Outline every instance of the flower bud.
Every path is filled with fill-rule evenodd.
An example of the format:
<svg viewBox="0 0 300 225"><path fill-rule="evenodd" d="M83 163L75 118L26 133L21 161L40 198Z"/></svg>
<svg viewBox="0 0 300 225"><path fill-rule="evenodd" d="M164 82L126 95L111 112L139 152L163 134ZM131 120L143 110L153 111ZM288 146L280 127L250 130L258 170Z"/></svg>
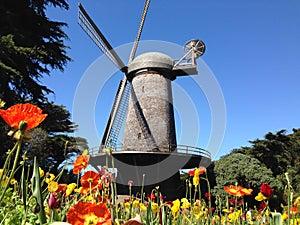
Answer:
<svg viewBox="0 0 300 225"><path fill-rule="evenodd" d="M49 197L48 204L50 209L58 208L59 204L59 202L55 194L53 193L51 193Z"/></svg>
<svg viewBox="0 0 300 225"><path fill-rule="evenodd" d="M27 122L22 120L23 121L20 121L18 128L22 133L25 131L28 125L28 123Z"/></svg>

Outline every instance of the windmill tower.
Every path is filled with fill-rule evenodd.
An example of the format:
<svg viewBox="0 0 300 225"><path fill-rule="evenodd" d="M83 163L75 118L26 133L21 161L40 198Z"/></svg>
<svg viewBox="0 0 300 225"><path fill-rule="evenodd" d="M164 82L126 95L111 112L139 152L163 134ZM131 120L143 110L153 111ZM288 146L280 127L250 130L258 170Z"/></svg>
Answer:
<svg viewBox="0 0 300 225"><path fill-rule="evenodd" d="M174 119L173 102L172 96L171 81L177 77L172 74L173 61L170 57L162 53L156 52L149 52L141 55L134 59L128 66L128 74L127 76L131 83L132 89L128 107L128 111L126 119L126 123L123 136L123 150L144 151L169 151L169 147L176 147L176 142L175 123Z"/></svg>
<svg viewBox="0 0 300 225"><path fill-rule="evenodd" d="M84 9L79 3L79 24L108 58L124 73L124 77L119 86L116 94L114 103L107 124L100 147L92 155L90 162L95 166L100 165L105 165L107 156L102 150L105 148L113 148L112 156L117 162L115 166L118 171L117 181L119 185L118 192L126 192L127 180L134 180L134 185L137 187L136 192L140 191L139 187L146 185L145 191L149 191L158 184L161 191L168 193L170 199L175 197L177 192L176 186L179 180L179 169L186 168L192 168L198 166L201 160L207 164L211 161L210 154L206 151L202 149L194 147L177 145L176 136L171 83L176 77L197 74L196 65L196 58L200 57L205 51L205 46L203 42L199 40L192 40L186 43L184 47L184 54L181 59L175 60L163 53L159 52L148 52L140 55L135 58L135 55L147 12L150 0L146 0L136 38L134 42L127 66L125 65ZM173 164L172 170L178 170L166 176L162 176L165 167L162 162L170 159L171 156L172 161L168 165L169 170ZM120 130L126 117L126 121L123 135L122 146L116 146ZM146 174L148 181L141 177Z"/></svg>

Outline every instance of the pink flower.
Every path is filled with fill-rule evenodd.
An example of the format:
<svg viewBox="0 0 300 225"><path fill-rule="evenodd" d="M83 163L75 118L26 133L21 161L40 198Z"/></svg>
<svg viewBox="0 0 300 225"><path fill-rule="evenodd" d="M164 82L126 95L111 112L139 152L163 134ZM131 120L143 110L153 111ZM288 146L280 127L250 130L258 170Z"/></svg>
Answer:
<svg viewBox="0 0 300 225"><path fill-rule="evenodd" d="M59 202L55 194L56 193L51 193L49 197L48 204L50 209L58 208L59 204Z"/></svg>

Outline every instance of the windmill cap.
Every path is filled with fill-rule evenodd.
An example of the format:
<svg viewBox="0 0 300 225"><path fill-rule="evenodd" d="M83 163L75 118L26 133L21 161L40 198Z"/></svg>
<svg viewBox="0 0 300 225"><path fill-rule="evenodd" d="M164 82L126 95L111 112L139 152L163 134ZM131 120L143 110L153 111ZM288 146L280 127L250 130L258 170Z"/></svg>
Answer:
<svg viewBox="0 0 300 225"><path fill-rule="evenodd" d="M167 55L160 52L146 52L148 53L144 53L136 57L128 66L128 74L132 73L139 70L149 68L149 69L153 69L153 68L170 70L171 71L173 67L173 59Z"/></svg>

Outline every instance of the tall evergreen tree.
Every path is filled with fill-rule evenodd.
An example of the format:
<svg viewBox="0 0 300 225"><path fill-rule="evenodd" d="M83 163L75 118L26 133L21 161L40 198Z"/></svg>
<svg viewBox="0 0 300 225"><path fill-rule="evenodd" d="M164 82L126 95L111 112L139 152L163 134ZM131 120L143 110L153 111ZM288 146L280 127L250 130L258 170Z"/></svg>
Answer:
<svg viewBox="0 0 300 225"><path fill-rule="evenodd" d="M40 102L47 101L47 94L52 93L50 89L40 83L40 79L45 75L49 75L52 69L56 69L63 70L65 65L70 59L66 52L67 47L63 44L67 36L61 28L67 24L60 22L55 22L48 19L45 14L46 6L51 5L58 7L62 7L68 10L68 4L63 0L2 0L0 3L0 14L1 18L0 23L0 96L9 106L18 102L29 101Z"/></svg>
<svg viewBox="0 0 300 225"><path fill-rule="evenodd" d="M62 106L49 102L48 97L53 91L41 83L41 78L47 75L51 75L51 71L55 69L63 71L67 63L71 60L67 53L68 48L63 42L68 38L67 34L63 31L63 27L67 25L66 23L53 21L46 16L46 11L48 7L55 7L62 8L67 10L69 6L66 0L0 0L0 7L0 98L6 102L6 107L19 103L30 102L40 107L48 116L37 131L33 130L32 139L25 144L25 150L29 149L28 156L38 155L40 163L53 168L57 168L59 164L64 160L65 150L72 152L77 152L87 147L87 142L80 139L80 146L77 145L74 137L67 136L66 134L74 131L76 127L74 123L70 121L70 113ZM0 118L0 144L1 154L11 146L11 139L6 135L10 128ZM69 144L67 149L64 148L67 141Z"/></svg>

